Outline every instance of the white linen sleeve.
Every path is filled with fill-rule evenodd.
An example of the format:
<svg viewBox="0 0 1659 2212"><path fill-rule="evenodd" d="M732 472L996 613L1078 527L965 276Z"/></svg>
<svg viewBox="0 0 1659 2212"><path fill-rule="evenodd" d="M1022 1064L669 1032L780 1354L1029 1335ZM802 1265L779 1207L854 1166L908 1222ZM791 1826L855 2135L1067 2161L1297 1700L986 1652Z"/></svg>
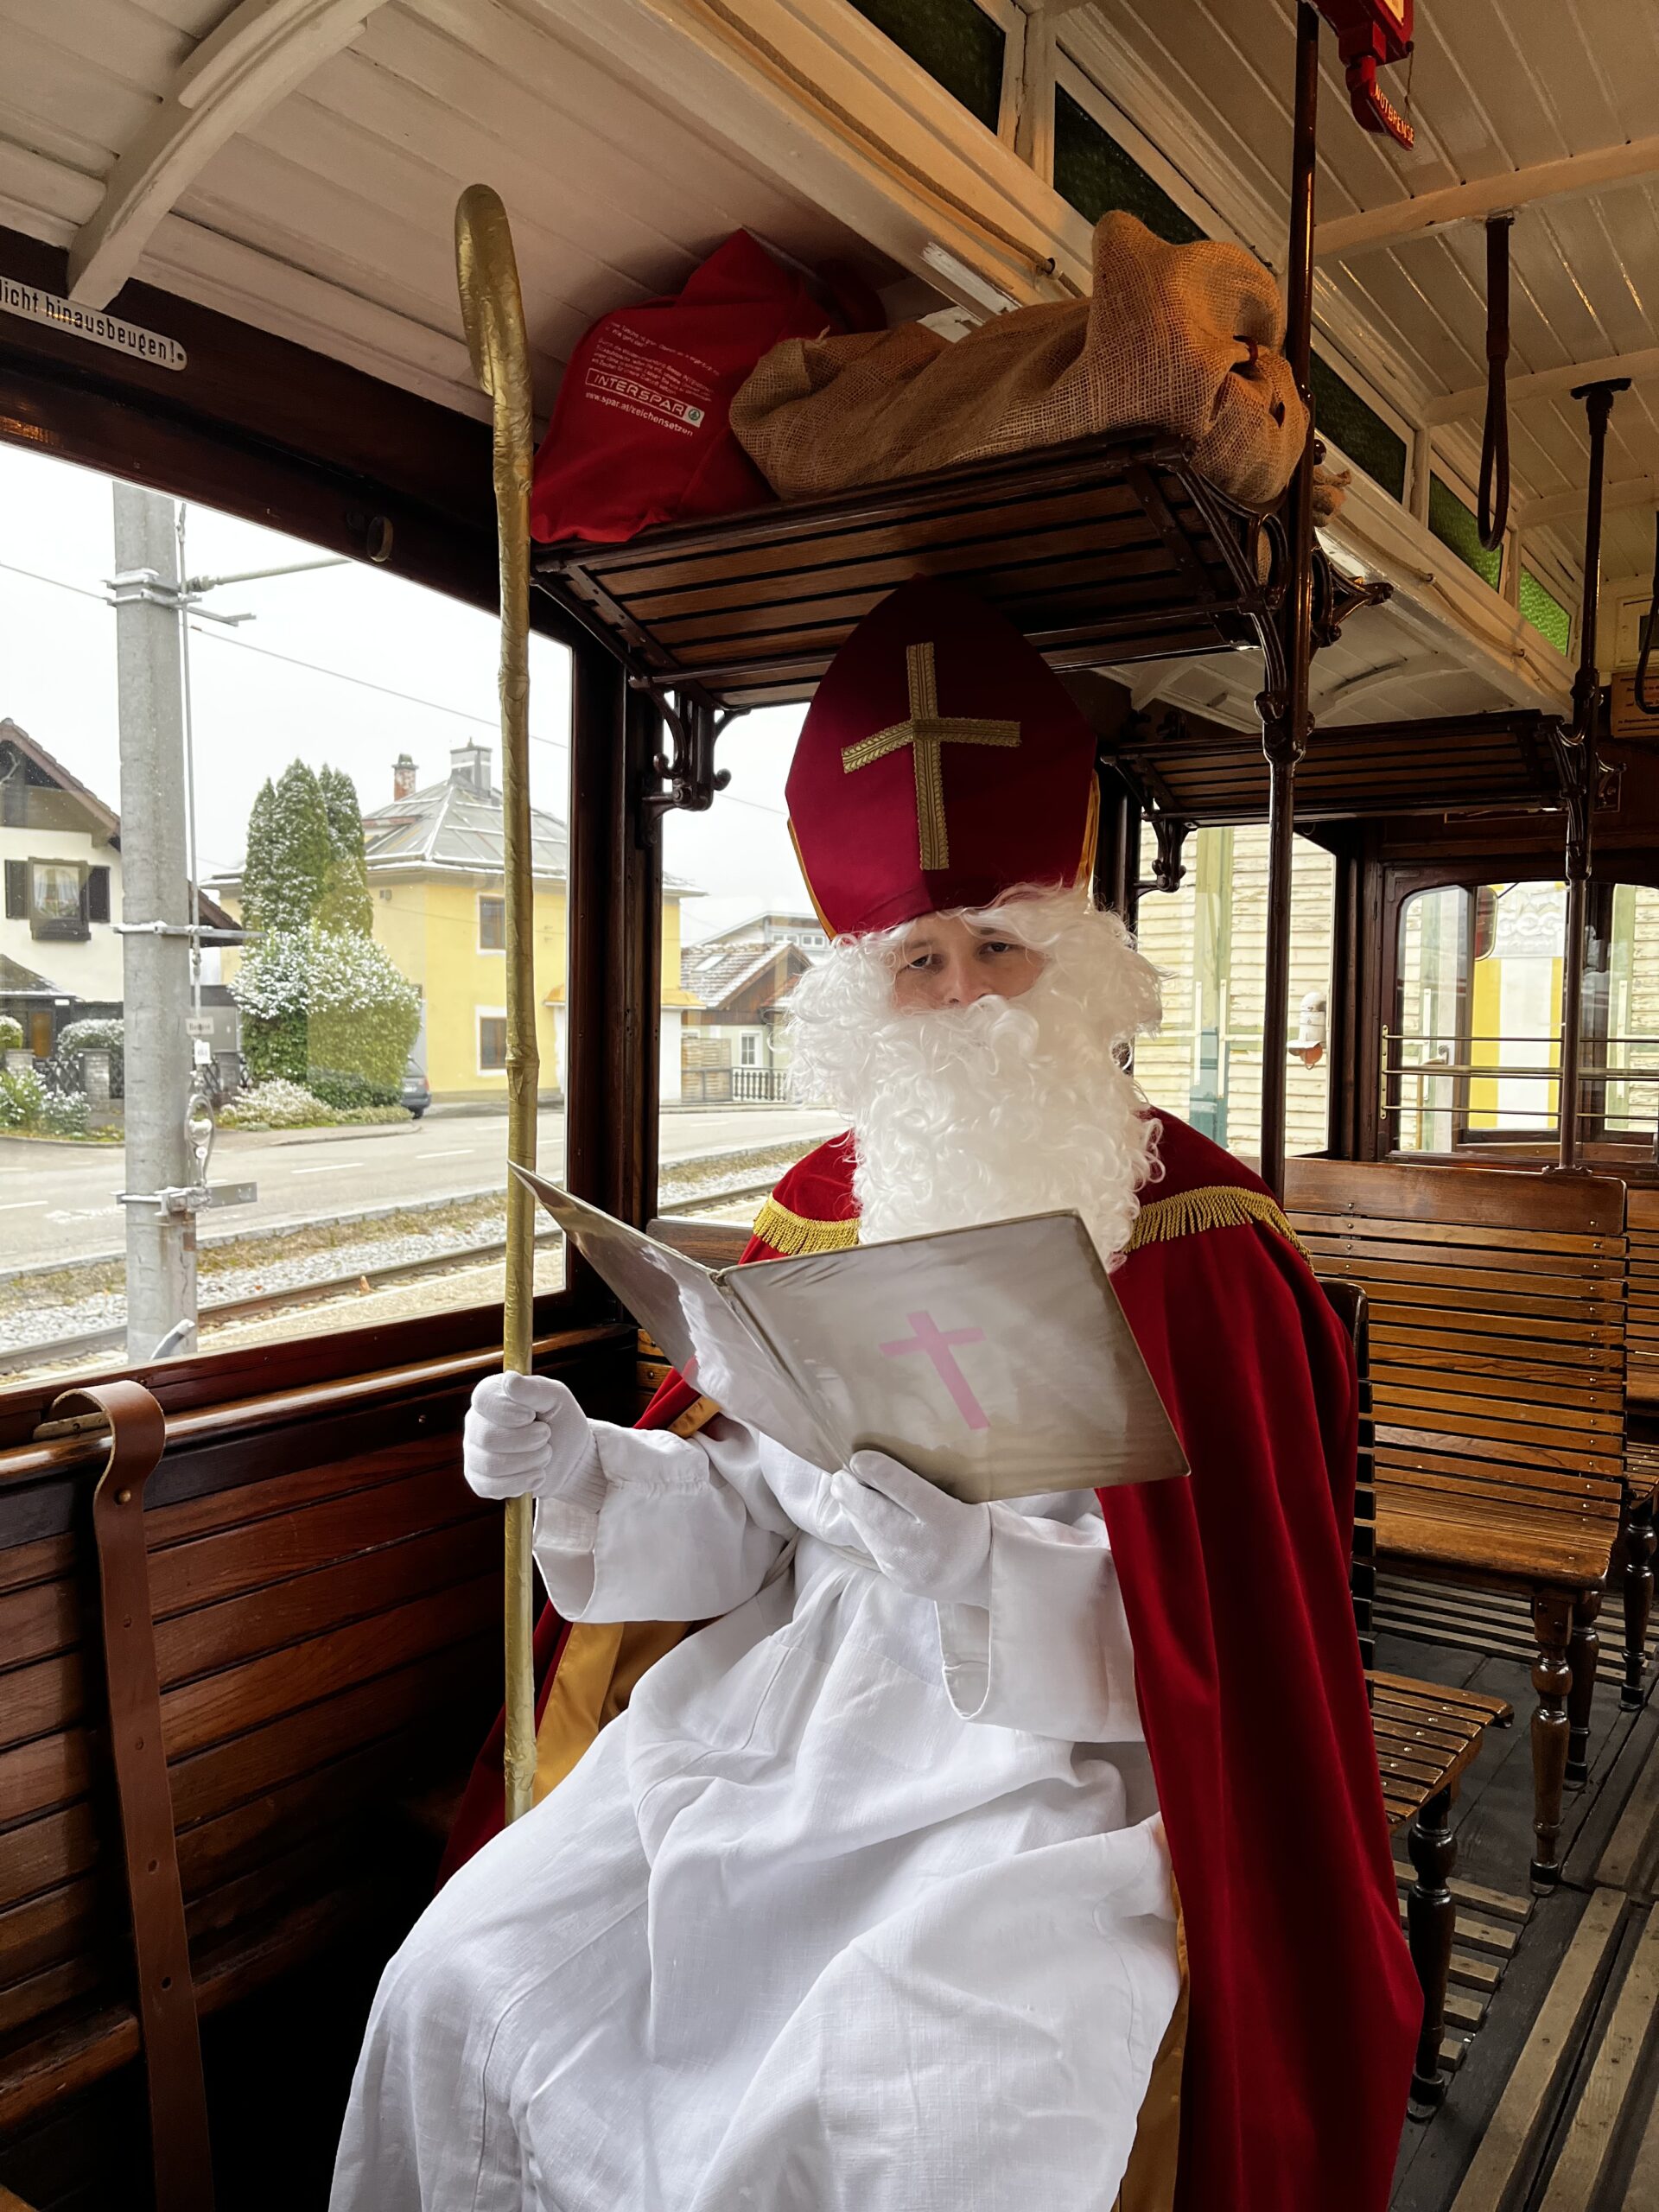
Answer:
<svg viewBox="0 0 1659 2212"><path fill-rule="evenodd" d="M760 1475L758 1437L741 1423L719 1415L694 1437L592 1424L604 1487L596 1507L564 1499L537 1500L533 1550L550 1597L559 1613L569 1621L704 1621L728 1611L756 1593L792 1528Z"/></svg>
<svg viewBox="0 0 1659 2212"><path fill-rule="evenodd" d="M1143 1740L1135 1687L1132 1643L1103 1518L1091 1492L1026 1502L1023 1511L1006 1503L992 1505L988 1605L954 1604L938 1607L945 1686L961 1717L1073 1742L1122 1743Z"/></svg>

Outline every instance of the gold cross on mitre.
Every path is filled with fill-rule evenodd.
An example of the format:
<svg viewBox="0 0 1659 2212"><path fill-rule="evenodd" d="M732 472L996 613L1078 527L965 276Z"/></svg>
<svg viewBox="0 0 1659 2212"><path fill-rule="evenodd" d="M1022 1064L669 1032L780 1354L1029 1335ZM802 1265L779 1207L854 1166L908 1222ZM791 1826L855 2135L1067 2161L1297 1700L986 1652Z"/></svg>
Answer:
<svg viewBox="0 0 1659 2212"><path fill-rule="evenodd" d="M1017 721L939 715L934 644L922 641L906 648L910 717L842 749L843 771L852 772L907 747L912 754L921 867L925 870L943 869L949 865L949 842L942 771L943 747L947 742L1008 747L1020 745L1020 726Z"/></svg>

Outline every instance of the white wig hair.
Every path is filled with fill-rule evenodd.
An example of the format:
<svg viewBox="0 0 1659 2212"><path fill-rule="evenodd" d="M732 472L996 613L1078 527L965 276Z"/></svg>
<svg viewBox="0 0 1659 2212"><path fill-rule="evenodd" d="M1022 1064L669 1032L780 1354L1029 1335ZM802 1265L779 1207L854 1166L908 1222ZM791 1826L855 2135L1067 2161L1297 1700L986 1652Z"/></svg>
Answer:
<svg viewBox="0 0 1659 2212"><path fill-rule="evenodd" d="M840 938L800 981L790 1000L793 1090L798 1099L829 1103L849 1117L855 1139L855 1182L864 1237L871 1242L1063 1208L1076 1208L1109 1262L1122 1253L1139 1207L1139 1190L1157 1178L1156 1127L1125 1063L1135 1039L1159 1021L1159 979L1116 915L1094 908L1085 890L1020 890L987 910L958 910L971 927L1038 950L1045 964L1024 995L930 1011L899 1011L893 1003L893 980L911 925L868 937Z"/></svg>

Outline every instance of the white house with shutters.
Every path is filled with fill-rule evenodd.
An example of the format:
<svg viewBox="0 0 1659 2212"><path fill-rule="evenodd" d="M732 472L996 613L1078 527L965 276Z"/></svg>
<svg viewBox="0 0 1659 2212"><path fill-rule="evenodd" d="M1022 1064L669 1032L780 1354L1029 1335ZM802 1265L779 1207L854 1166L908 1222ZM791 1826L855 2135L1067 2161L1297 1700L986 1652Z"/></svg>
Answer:
<svg viewBox="0 0 1659 2212"><path fill-rule="evenodd" d="M0 720L0 857L3 861L3 918L0 919L0 1011L19 1020L29 1048L43 1057L60 1028L92 1009L118 1011L123 994L121 941L111 923L120 911L118 816L16 723Z"/></svg>
<svg viewBox="0 0 1659 2212"><path fill-rule="evenodd" d="M121 914L120 821L118 814L13 721L0 718L0 860L3 864L3 912L0 913L0 1014L19 1021L27 1048L44 1058L63 1027L92 1014L120 1014L124 993L122 940L113 925ZM206 925L227 925L232 918L204 897L200 917Z"/></svg>

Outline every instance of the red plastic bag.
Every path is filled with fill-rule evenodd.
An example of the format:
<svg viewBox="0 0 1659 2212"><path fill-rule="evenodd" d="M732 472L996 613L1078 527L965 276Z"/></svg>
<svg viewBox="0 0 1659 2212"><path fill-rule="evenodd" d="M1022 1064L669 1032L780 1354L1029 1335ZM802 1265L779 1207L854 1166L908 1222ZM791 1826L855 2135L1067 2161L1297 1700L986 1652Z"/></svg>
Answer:
<svg viewBox="0 0 1659 2212"><path fill-rule="evenodd" d="M731 398L766 352L786 337L817 337L843 321L816 301L805 283L740 230L703 263L678 295L607 315L587 333L571 356L535 467L531 512L532 535L540 541L623 542L652 524L694 520L769 503L774 496L730 432Z"/></svg>

